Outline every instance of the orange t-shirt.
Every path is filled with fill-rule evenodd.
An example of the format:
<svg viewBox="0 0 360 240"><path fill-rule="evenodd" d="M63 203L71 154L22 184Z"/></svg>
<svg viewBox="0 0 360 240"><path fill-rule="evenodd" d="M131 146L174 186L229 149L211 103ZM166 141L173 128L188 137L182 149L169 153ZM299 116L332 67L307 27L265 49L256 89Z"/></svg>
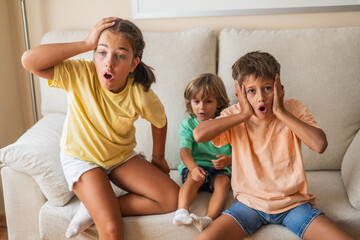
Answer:
<svg viewBox="0 0 360 240"><path fill-rule="evenodd" d="M271 214L281 213L306 202L310 202L314 204L315 196L307 191L307 182L304 169L301 151L301 140L282 122L274 116L270 119L266 121L259 119L253 115L250 119L222 133L212 140L213 144L218 147L230 143L232 147L232 176L231 183L235 199L252 208ZM304 104L297 100L284 100L285 109L299 119L306 123L315 127L318 127L313 117ZM224 110L218 118L229 116L235 114L240 113L240 105L236 104Z"/></svg>

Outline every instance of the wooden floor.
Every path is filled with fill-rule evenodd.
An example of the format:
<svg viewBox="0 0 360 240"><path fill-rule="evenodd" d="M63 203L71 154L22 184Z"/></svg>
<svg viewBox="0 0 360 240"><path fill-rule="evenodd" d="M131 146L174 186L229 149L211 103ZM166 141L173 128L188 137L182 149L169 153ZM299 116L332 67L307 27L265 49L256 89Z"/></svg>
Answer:
<svg viewBox="0 0 360 240"><path fill-rule="evenodd" d="M5 216L1 216L0 214L0 240L8 240L7 230L6 225L6 221Z"/></svg>

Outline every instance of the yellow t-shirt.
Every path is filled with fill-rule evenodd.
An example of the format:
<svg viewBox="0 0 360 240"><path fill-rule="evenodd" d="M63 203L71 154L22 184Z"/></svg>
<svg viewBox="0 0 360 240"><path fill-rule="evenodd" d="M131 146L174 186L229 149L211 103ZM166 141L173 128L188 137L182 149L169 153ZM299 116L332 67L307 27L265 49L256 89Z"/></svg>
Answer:
<svg viewBox="0 0 360 240"><path fill-rule="evenodd" d="M313 194L307 192L307 184L301 151L301 140L281 121L275 116L264 123L254 116L247 121L236 126L222 133L214 139L212 141L215 146L221 146L230 143L232 147L232 178L231 182L234 196L237 200L250 207L271 214L281 213L306 202L310 202L314 204L315 198ZM287 110L296 117L306 123L313 126L318 127L313 117L309 112L304 104L297 100L284 100L284 105ZM220 118L232 115L240 112L240 105L236 104L224 110L219 117Z"/></svg>
<svg viewBox="0 0 360 240"><path fill-rule="evenodd" d="M133 82L133 78L129 77L125 89L119 93L114 93L102 87L97 76L95 66L93 61L80 60L67 60L55 66L54 75L54 79L48 81L49 86L61 88L67 92L68 104L68 112L64 123L61 141L61 148L63 152L71 156L95 163L106 168L121 162L131 154L136 145L134 121L138 119L139 115L150 122L155 126L159 128L165 126L166 122L165 110L159 99L151 89L145 93L142 85Z"/></svg>

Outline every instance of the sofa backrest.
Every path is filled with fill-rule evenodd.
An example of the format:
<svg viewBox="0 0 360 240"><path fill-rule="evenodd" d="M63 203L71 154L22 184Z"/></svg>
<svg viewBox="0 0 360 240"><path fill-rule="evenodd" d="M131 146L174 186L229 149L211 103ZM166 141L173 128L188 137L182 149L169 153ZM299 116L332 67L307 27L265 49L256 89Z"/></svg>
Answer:
<svg viewBox="0 0 360 240"><path fill-rule="evenodd" d="M305 168L309 170L332 169L339 169L346 150L360 127L360 27L346 27L348 28L324 29L280 30L276 31L264 30L251 30L223 29L219 36L219 57L218 74L224 81L232 103L236 101L233 81L230 68L237 59L248 52L258 50L269 52L281 63L281 80L285 90L285 99L293 98L298 99L308 106L318 124L326 133L329 145L325 153L320 155L304 147L302 148L304 157Z"/></svg>
<svg viewBox="0 0 360 240"><path fill-rule="evenodd" d="M180 162L179 147L180 140L178 130L181 121L188 116L185 111L183 95L186 83L195 76L201 73L207 72L216 73L216 37L213 31L209 29L195 29L190 31L167 33L155 33L145 32L143 33L146 44L143 57L143 62L154 68L154 72L157 80L151 87L159 97L165 108L168 121L168 127L166 147L166 155L170 168L176 169ZM67 101L65 91L48 87L45 80L40 80L41 100L41 114L44 116L51 113L67 113ZM135 122L137 145L136 150L144 152L146 156L150 157L152 152L152 142L151 127L149 123L140 118ZM48 43L78 41L84 40L89 32L83 31L54 31L46 33L42 39L42 43ZM74 57L76 58L93 59L93 52L88 52Z"/></svg>

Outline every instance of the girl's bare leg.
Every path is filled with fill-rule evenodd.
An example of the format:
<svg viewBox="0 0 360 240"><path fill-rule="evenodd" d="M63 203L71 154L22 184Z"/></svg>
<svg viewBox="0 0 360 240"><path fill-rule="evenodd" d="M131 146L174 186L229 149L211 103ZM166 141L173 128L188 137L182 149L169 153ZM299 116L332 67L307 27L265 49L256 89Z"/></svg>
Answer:
<svg viewBox="0 0 360 240"><path fill-rule="evenodd" d="M129 193L119 197L118 200L122 216L141 215L158 214L167 213L176 210L179 187L171 178L155 166L139 155L137 155L128 161L113 170L109 176L112 182L121 188L129 192Z"/></svg>
<svg viewBox="0 0 360 240"><path fill-rule="evenodd" d="M332 240L339 240L337 239L346 240L356 240L344 231L338 226L328 218L324 215L320 215L313 220L305 231L303 238L307 240L314 240L318 239L319 240L323 239Z"/></svg>
<svg viewBox="0 0 360 240"><path fill-rule="evenodd" d="M235 240L240 240L245 238L246 236L244 232L240 226L231 216L224 214L220 216L216 219L216 220L201 232L193 239L198 240L216 240L220 239Z"/></svg>
<svg viewBox="0 0 360 240"><path fill-rule="evenodd" d="M95 168L84 173L80 178L73 186L73 190L89 211L96 225L99 235L99 240L119 240L123 239L123 226L121 213L117 199L111 187L107 174L99 168Z"/></svg>

